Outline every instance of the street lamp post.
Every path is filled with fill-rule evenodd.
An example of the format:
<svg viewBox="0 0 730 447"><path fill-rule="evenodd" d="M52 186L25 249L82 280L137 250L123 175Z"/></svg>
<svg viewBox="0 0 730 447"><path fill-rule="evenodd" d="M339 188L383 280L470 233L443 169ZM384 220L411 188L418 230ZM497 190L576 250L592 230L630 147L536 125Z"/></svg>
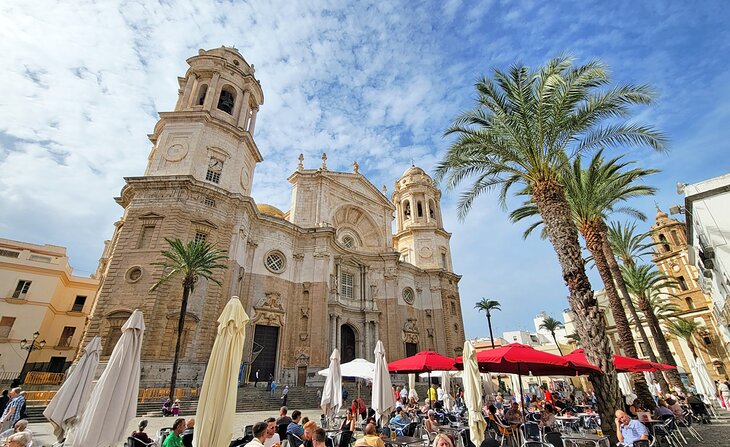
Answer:
<svg viewBox="0 0 730 447"><path fill-rule="evenodd" d="M21 340L20 345L21 349L29 351L25 360L18 377L14 381L15 385L12 386L17 386L23 382L23 372L26 367L31 353L35 350L39 350L45 347L46 343L44 339L39 342L37 340L41 334L37 331L33 333L33 338L29 343L27 339Z"/></svg>

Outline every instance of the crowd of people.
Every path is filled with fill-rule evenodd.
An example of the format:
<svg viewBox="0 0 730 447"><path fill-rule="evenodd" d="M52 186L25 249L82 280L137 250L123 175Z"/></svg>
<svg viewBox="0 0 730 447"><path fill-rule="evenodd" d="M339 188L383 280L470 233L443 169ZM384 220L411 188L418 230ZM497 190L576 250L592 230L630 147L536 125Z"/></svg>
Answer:
<svg viewBox="0 0 730 447"><path fill-rule="evenodd" d="M0 400L0 442L4 442L4 445L8 447L30 447L32 444L32 433L28 428L25 393L20 387L16 387L9 390L3 390Z"/></svg>

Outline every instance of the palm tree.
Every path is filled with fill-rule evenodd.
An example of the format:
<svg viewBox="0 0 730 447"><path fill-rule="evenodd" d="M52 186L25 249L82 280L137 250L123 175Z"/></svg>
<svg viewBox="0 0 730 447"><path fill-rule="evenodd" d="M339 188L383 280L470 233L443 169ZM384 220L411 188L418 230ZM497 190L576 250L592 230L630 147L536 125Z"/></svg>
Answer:
<svg viewBox="0 0 730 447"><path fill-rule="evenodd" d="M445 134L457 136L446 155L437 167L435 179L445 179L450 190L470 178L475 178L474 183L459 197L458 216L463 219L481 194L499 188L499 200L505 207L508 194L514 185L528 189L545 225L545 230L558 258L564 279L569 291L569 302L589 361L599 366L606 374L591 374L590 379L598 396L600 412L606 431L613 433L613 412L618 406L618 386L610 342L605 331L581 253L577 230L573 222L561 177L575 155L605 147L633 144L661 150L664 146L665 136L651 128L626 122L633 105L651 103L654 95L646 85L624 85L611 87L606 67L597 60L575 67L571 58L563 57L551 60L537 70L515 65L507 72L494 69L494 80L485 77L477 82L477 106L456 118Z"/></svg>
<svg viewBox="0 0 730 447"><path fill-rule="evenodd" d="M660 272L654 269L649 265L634 265L628 266L621 266L621 270L628 289L635 297L652 334L662 363L676 366L676 362L670 350L658 318L651 306L651 299L664 295L668 295L661 290L674 287L676 283ZM665 371L669 384L673 387L679 387L684 390L684 386L676 369Z"/></svg>
<svg viewBox="0 0 730 447"><path fill-rule="evenodd" d="M658 362L658 358L653 349L627 287L619 265L616 260L617 256L625 266L635 266L635 260L653 254L654 242L645 242L649 236L649 232L637 234L635 221L625 225L620 222L611 222L610 226L604 227L603 232L605 236L604 249L612 275L623 296L625 304L649 356L651 361ZM663 375L658 375L658 380L663 389L669 388Z"/></svg>
<svg viewBox="0 0 730 447"><path fill-rule="evenodd" d="M549 317L544 318L542 322L538 328L547 330L551 335L561 356L563 355L562 351L558 342L555 335L555 331L564 328L563 323L558 320L554 318L549 316Z"/></svg>
<svg viewBox="0 0 730 447"><path fill-rule="evenodd" d="M220 286L221 282L214 277L215 270L226 269L227 265L219 263L227 257L224 251L218 250L204 240L191 240L186 244L178 239L171 239L165 238L170 248L161 253L165 261L152 264L163 266L163 276L151 287L150 292L157 290L160 286L175 278L180 279L183 289L182 300L178 323L177 334L169 396L172 401L174 396L185 316L189 297L200 278L209 280Z"/></svg>
<svg viewBox="0 0 730 447"><path fill-rule="evenodd" d="M694 321L687 320L680 318L678 318L669 322L668 329L671 334L686 341L693 357L693 361L698 357L694 343L694 337L699 333L701 326L700 324Z"/></svg>
<svg viewBox="0 0 730 447"><path fill-rule="evenodd" d="M583 169L581 156L576 157L571 170L563 174L563 182L574 220L579 231L586 241L586 246L592 257L604 285L620 342L625 354L634 358L638 357L636 346L629 322L619 296L604 248L605 239L603 231L606 215L615 211L622 212L643 220L647 218L640 212L630 207L617 205L634 197L653 194L656 189L637 183L644 177L658 171L638 168L628 169L630 162L621 162L621 157L605 160L601 151L597 151L587 167ZM632 376L638 397L644 401L653 402L650 391L641 373L633 373ZM525 206L514 211L511 215L513 222L538 213L536 207L528 202ZM527 229L527 234L543 222L538 222Z"/></svg>
<svg viewBox="0 0 730 447"><path fill-rule="evenodd" d="M481 301L477 302L474 309L485 312L488 324L492 350L495 348L494 340L492 331L491 318L491 312L495 310L501 310L499 301L482 298Z"/></svg>

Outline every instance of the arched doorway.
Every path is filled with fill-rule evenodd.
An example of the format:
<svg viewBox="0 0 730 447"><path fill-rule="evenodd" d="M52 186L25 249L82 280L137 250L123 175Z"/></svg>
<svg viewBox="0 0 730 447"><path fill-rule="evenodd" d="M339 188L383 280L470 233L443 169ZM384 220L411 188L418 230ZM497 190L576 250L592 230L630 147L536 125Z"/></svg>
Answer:
<svg viewBox="0 0 730 447"><path fill-rule="evenodd" d="M347 325L342 325L340 330L341 332L340 336L341 344L340 349L341 363L350 362L356 358L356 340L355 333L351 326Z"/></svg>

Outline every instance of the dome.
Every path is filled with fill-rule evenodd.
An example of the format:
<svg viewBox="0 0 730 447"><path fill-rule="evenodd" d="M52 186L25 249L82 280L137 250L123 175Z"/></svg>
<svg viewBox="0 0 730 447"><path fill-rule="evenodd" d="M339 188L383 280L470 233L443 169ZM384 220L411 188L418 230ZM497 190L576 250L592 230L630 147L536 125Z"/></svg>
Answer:
<svg viewBox="0 0 730 447"><path fill-rule="evenodd" d="M660 220L667 219L669 215L664 212L663 212L657 205L656 210L657 208L657 213L655 217L655 220Z"/></svg>
<svg viewBox="0 0 730 447"><path fill-rule="evenodd" d="M407 169L403 174L401 177L403 177L411 175L421 175L419 174L427 175L425 171L419 167L413 165Z"/></svg>
<svg viewBox="0 0 730 447"><path fill-rule="evenodd" d="M268 204L263 203L261 204L257 204L257 208L260 213L266 215L282 219L284 219L284 212L277 208L273 206Z"/></svg>

